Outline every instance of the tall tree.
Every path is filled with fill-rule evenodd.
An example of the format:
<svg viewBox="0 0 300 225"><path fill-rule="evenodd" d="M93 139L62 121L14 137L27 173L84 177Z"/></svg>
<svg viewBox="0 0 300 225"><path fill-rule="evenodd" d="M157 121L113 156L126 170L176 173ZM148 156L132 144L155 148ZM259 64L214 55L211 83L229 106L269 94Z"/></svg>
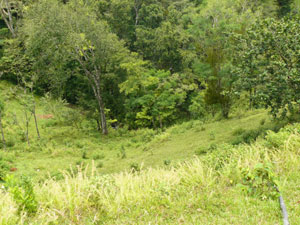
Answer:
<svg viewBox="0 0 300 225"><path fill-rule="evenodd" d="M207 105L220 106L223 116L227 119L232 104L233 90L233 83L236 78L231 72L232 51L232 47L230 40L231 36L230 33L241 33L247 25L252 23L255 19L255 15L259 15L259 12L254 14L252 10L253 5L249 4L243 0L238 1L238 3L230 0L221 1L215 0L209 0L199 7L200 13L195 15L192 19L192 24L190 27L190 31L194 37L194 42L193 44L198 56L194 64L194 70L202 79L205 83L207 87L205 95Z"/></svg>
<svg viewBox="0 0 300 225"><path fill-rule="evenodd" d="M107 77L114 75L120 64L128 54L127 50L123 47L123 43L119 41L116 35L109 32L107 25L103 21L99 21L94 13L79 1L73 1L69 4L64 5L54 0L50 1L43 0L33 5L25 15L23 31L26 36L26 42L27 53L35 58L34 67L37 73L46 68L48 75L49 73L55 78L66 80L66 70L72 61L77 67L86 77L92 89L98 105L98 110L100 114L102 133L108 134L107 121L105 111L105 103L103 99L104 81ZM62 78L54 76L61 74Z"/></svg>
<svg viewBox="0 0 300 225"><path fill-rule="evenodd" d="M273 116L286 116L288 111L292 112L299 111L300 100L300 79L299 75L300 67L300 49L299 44L300 20L298 16L291 19L287 18L279 20L269 19L259 21L248 30L246 34L238 36L236 46L237 46L236 65L239 76L241 80L241 84L248 89L255 89L253 97L256 103L263 104L266 108L270 108Z"/></svg>

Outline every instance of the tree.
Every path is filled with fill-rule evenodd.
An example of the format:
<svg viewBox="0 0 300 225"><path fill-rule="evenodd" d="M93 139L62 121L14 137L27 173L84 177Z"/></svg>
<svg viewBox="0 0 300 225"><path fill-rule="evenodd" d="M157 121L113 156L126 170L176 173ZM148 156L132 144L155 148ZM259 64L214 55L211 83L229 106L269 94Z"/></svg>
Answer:
<svg viewBox="0 0 300 225"><path fill-rule="evenodd" d="M243 0L238 1L237 3L229 0L223 1L211 0L200 6L200 13L193 16L190 31L194 38L193 44L198 56L194 61L194 71L199 77L202 82L206 84L205 97L205 103L214 107L220 106L222 113L225 118L228 118L231 106L232 106L233 98L235 96L233 87L236 77L231 72L232 62L232 58L231 58L233 47L231 43L231 33L242 33L246 26L254 21L255 21L255 16L260 14L260 12L253 13L252 8L254 6Z"/></svg>
<svg viewBox="0 0 300 225"><path fill-rule="evenodd" d="M114 75L119 66L128 54L127 50L123 46L123 42L119 41L115 34L110 33L107 26L104 22L97 19L96 15L78 1L74 1L70 4L64 5L56 1L41 1L31 7L25 15L23 31L27 38L26 42L27 53L35 58L34 67L39 74L42 69L51 74L57 81L67 80L65 72L71 62L75 63L76 67L86 76L89 83L93 90L94 96L97 102L100 115L101 126L103 135L108 133L105 111L105 104L103 98L104 79ZM63 77L56 77L59 73Z"/></svg>
<svg viewBox="0 0 300 225"><path fill-rule="evenodd" d="M0 129L2 138L2 142L5 149L6 147L6 143L4 133L2 122L2 120L4 109L4 105L2 101L1 100L0 98Z"/></svg>
<svg viewBox="0 0 300 225"><path fill-rule="evenodd" d="M24 2L24 0L0 0L0 15L2 19L3 19L13 38L15 38L17 35L17 20L21 17L22 13L22 9Z"/></svg>
<svg viewBox="0 0 300 225"><path fill-rule="evenodd" d="M123 66L127 68L130 75L127 81L126 81L120 85L121 91L125 93L127 97L126 101L127 113L127 121L131 126L133 128L142 126L146 126L155 128L159 127L162 129L176 120L179 116L179 108L186 100L188 90L196 88L192 85L190 86L185 84L185 74L171 74L169 71L145 69L146 63L142 61L137 61L139 62L123 64Z"/></svg>
<svg viewBox="0 0 300 225"><path fill-rule="evenodd" d="M285 18L280 20L270 19L259 21L248 30L246 34L236 36L237 55L236 56L236 69L237 73L240 78L241 86L248 90L254 90L253 97L254 102L261 104L270 109L273 116L276 117L279 115L285 117L288 111L295 112L295 107L300 106L300 82L299 72L300 68L300 48L299 44L300 20L298 16L293 18Z"/></svg>

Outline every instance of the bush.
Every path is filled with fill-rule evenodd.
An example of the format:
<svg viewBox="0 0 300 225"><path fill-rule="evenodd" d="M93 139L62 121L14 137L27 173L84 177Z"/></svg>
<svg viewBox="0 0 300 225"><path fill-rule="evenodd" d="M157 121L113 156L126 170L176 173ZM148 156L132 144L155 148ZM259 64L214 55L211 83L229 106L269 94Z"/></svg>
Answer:
<svg viewBox="0 0 300 225"><path fill-rule="evenodd" d="M242 184L239 185L242 189L244 191L248 194L253 196L257 196L261 198L263 200L271 198L271 199L275 199L279 197L279 194L276 189L278 185L277 183L277 179L274 174L272 170L272 165L267 163L265 164L260 163L256 165L253 169L247 168L242 169L241 173L242 175Z"/></svg>
<svg viewBox="0 0 300 225"><path fill-rule="evenodd" d="M120 150L120 154L117 155L122 159L125 159L127 157L125 149L125 148L123 145L121 146L119 152Z"/></svg>
<svg viewBox="0 0 300 225"><path fill-rule="evenodd" d="M171 160L164 160L164 165L168 166L169 165L171 164Z"/></svg>
<svg viewBox="0 0 300 225"><path fill-rule="evenodd" d="M266 139L266 143L267 147L271 148L272 147L278 148L284 146L284 145L286 141L290 135L290 133L288 132L284 132L276 133L272 131L269 131L266 136L265 139Z"/></svg>
<svg viewBox="0 0 300 225"><path fill-rule="evenodd" d="M265 132L265 129L261 128L257 128L257 129L246 130L238 129L235 131L234 132L235 135L238 135L240 132L240 135L235 138L231 143L234 145L239 145L237 144L245 143L249 144L254 141L261 135Z"/></svg>
<svg viewBox="0 0 300 225"><path fill-rule="evenodd" d="M208 149L206 148L201 147L199 148L195 151L195 154L199 156L207 153L208 151Z"/></svg>
<svg viewBox="0 0 300 225"><path fill-rule="evenodd" d="M140 165L139 167L138 163L132 163L130 166L132 172L139 172L140 170Z"/></svg>
<svg viewBox="0 0 300 225"><path fill-rule="evenodd" d="M105 157L105 155L103 154L97 154L93 156L93 160L98 160L106 158Z"/></svg>
<svg viewBox="0 0 300 225"><path fill-rule="evenodd" d="M103 166L103 162L100 162L97 164L97 168L102 168Z"/></svg>
<svg viewBox="0 0 300 225"><path fill-rule="evenodd" d="M265 118L260 120L260 125L263 126L265 124L266 120Z"/></svg>
<svg viewBox="0 0 300 225"><path fill-rule="evenodd" d="M211 131L209 134L210 138L210 140L215 140L216 136L215 137L215 132Z"/></svg>
<svg viewBox="0 0 300 225"><path fill-rule="evenodd" d="M31 180L27 177L23 177L22 176L20 180L18 180L12 176L7 176L5 179L5 186L8 191L12 196L15 202L17 203L18 207L18 212L21 213L22 211L26 211L29 215L34 214L37 212L38 208L38 204L35 198L33 187Z"/></svg>
<svg viewBox="0 0 300 225"><path fill-rule="evenodd" d="M8 163L4 162L6 161L1 160L0 163L0 181L3 181L6 176L7 172L8 172L10 167L9 167Z"/></svg>
<svg viewBox="0 0 300 225"><path fill-rule="evenodd" d="M241 135L246 132L246 130L242 128L238 128L236 129L231 133L235 136L237 136Z"/></svg>
<svg viewBox="0 0 300 225"><path fill-rule="evenodd" d="M82 155L82 159L88 159L87 152L85 151L83 151Z"/></svg>

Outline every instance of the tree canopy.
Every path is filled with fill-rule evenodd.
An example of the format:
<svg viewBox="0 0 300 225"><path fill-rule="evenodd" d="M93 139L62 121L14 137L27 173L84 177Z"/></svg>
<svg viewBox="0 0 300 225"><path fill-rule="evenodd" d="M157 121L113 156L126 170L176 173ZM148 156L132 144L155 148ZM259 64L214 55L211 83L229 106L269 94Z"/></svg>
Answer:
<svg viewBox="0 0 300 225"><path fill-rule="evenodd" d="M236 101L247 92L251 107L268 106L275 117L279 114L285 116L300 103L298 99L299 55L299 0L262 0L256 1L234 0L165 0L161 1L155 0L99 0L95 1L75 0L64 1L60 0L24 0L20 1L8 0L0 0L0 65L2 78L23 85L34 78L33 91L37 94L43 95L50 91L55 96L84 108L101 127L102 133L107 134L110 121L126 124L131 128L145 127L162 128L182 120L218 113L228 119Z"/></svg>

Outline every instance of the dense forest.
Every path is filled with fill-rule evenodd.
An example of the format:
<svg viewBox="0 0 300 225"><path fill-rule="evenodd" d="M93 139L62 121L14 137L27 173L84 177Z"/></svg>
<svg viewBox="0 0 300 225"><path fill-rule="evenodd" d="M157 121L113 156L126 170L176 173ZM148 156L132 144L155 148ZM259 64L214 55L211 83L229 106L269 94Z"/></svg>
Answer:
<svg viewBox="0 0 300 225"><path fill-rule="evenodd" d="M232 110L240 107L255 108L264 107L269 108L274 117L285 117L287 113L299 111L299 58L299 37L300 27L299 18L300 2L296 0L258 0L254 1L210 0L94 0L24 0L20 1L8 0L1 0L0 6L1 50L0 68L2 79L16 83L30 92L40 95L50 94L53 98L60 98L83 109L98 125L103 134L108 134L108 125L119 126L127 126L131 129L145 127L162 129L177 122L218 115L228 119Z"/></svg>

